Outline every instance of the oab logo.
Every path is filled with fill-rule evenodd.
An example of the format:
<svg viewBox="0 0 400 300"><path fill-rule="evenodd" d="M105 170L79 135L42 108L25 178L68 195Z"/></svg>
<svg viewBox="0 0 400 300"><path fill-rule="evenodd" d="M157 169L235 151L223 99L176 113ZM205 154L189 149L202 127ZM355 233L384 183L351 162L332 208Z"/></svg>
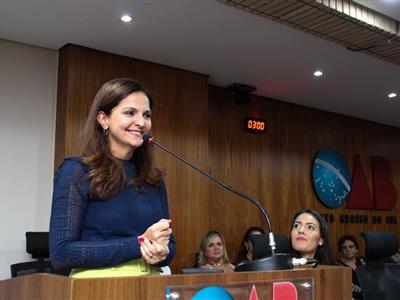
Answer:
<svg viewBox="0 0 400 300"><path fill-rule="evenodd" d="M356 157L351 177L347 162L343 155L332 149L325 149L318 152L313 162L312 173L313 187L318 197L323 204L330 208L336 208L340 207L347 201L346 208L361 209L375 209L388 210L393 209L396 203L396 190L394 185L391 180L391 170L390 165L386 159L382 157L371 156L372 184L373 192L371 197L368 184L361 161L358 155Z"/></svg>

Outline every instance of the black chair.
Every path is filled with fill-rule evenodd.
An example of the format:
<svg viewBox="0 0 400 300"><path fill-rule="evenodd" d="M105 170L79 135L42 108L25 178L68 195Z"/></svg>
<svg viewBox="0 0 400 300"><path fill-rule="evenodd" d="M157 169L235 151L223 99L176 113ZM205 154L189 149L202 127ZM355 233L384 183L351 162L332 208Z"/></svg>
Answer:
<svg viewBox="0 0 400 300"><path fill-rule="evenodd" d="M34 261L17 263L10 266L11 272L11 276L14 277L36 273L59 273L54 270L51 263L48 259L49 257L48 232L25 232L26 240L26 251L33 256L31 257L37 260Z"/></svg>
<svg viewBox="0 0 400 300"><path fill-rule="evenodd" d="M270 246L269 245L269 238L267 235L255 234L248 237L253 246L253 259L257 259L265 257L272 255ZM276 233L274 237L276 245L275 253L281 253L290 254L290 242L287 236L282 234Z"/></svg>
<svg viewBox="0 0 400 300"><path fill-rule="evenodd" d="M362 232L361 235L365 242L366 265L357 266L356 272L362 291L365 300L396 300L400 298L400 265L390 262L390 256L397 252L399 245L395 232Z"/></svg>

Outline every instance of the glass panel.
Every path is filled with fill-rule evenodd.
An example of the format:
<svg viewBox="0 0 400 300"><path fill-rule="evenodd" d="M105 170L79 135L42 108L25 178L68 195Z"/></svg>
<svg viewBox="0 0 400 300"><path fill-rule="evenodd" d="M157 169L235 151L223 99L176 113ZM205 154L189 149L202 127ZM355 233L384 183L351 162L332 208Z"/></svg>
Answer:
<svg viewBox="0 0 400 300"><path fill-rule="evenodd" d="M217 299L221 300L230 299L240 300L259 299L265 299L308 300L314 300L314 283L312 278L304 278L306 279L284 280L280 281L272 280L264 280L251 282L231 283L220 285L207 285L203 284L193 285L179 285L166 287L166 299L171 300L176 300L191 299L195 300L208 299Z"/></svg>

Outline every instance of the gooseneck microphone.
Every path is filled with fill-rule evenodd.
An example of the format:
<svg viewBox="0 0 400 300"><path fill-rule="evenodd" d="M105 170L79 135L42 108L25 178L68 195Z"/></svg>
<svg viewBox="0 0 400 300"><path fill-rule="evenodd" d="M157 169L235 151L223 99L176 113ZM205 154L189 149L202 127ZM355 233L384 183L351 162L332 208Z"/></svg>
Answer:
<svg viewBox="0 0 400 300"><path fill-rule="evenodd" d="M151 144L154 144L161 148L172 155L185 163L204 175L216 183L235 194L244 198L248 200L252 203L257 206L261 213L268 227L270 242L271 249L273 255L275 252L275 246L276 248L275 240L273 236L272 231L272 227L269 219L265 211L258 201L253 199L241 192L236 190L225 183L219 180L202 170L179 155L171 150L167 148L155 141L153 137L146 133L143 136L143 140ZM272 238L271 239L271 234L272 234Z"/></svg>
<svg viewBox="0 0 400 300"><path fill-rule="evenodd" d="M249 201L257 207L261 213L268 227L269 247L270 245L272 256L248 262L248 263L241 264L236 267L235 271L250 271L273 270L292 269L291 259L289 255L281 253L275 255L276 244L270 220L264 209L258 201L231 187L227 184L217 179L188 161L173 151L165 147L159 143L148 133L144 133L142 137L145 142L155 145L159 147L173 156L207 177L219 185L239 196Z"/></svg>

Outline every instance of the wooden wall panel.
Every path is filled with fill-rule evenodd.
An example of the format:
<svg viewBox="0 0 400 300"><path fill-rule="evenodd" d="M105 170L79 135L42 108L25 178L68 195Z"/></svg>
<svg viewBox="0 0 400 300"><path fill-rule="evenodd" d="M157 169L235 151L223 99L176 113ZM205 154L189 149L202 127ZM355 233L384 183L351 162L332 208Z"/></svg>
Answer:
<svg viewBox="0 0 400 300"><path fill-rule="evenodd" d="M90 106L97 91L104 82L117 77L127 77L134 78L144 83L151 93L154 99L153 118L153 132L156 139L165 146L170 147L190 160L195 162L204 168L207 166L208 151L207 102L208 77L203 75L120 56L72 45L68 45L60 49L60 62L59 69L56 150L55 164L57 168L66 156L79 155L81 147L78 137L80 132L84 125ZM171 156L156 148L155 152L159 167L166 172L166 182L170 203L170 212L177 241L177 250L179 254L173 263L178 266L193 264L193 249L186 246L186 244L197 245L198 237L202 235L204 228L209 228L209 219L205 217L209 209L208 205L209 199L207 186L208 181ZM196 213L203 217L195 218Z"/></svg>
<svg viewBox="0 0 400 300"><path fill-rule="evenodd" d="M355 155L360 154L371 189L371 176L370 155L386 157L392 168L392 178L399 195L400 191L400 129L278 101L253 96L249 105L239 106L235 104L234 97L226 89L209 86L209 121L210 129L209 140L210 168L212 173L237 189L259 200L270 215L274 231L289 235L292 218L295 212L303 208L313 208L325 214L333 214L335 221L329 227L333 249L336 253L336 241L343 233L351 233L358 236L360 232L370 230L390 230L400 233L399 225L386 224L386 216L396 216L399 222L400 211L399 200L394 210L390 211L353 210L342 207L338 209L329 209L318 200L313 190L311 179L312 162L317 152L324 148L333 148L342 153L348 161L349 169L353 169ZM235 196L216 187L210 187L211 209L215 212L213 226L223 231L227 235L230 252L234 258L238 250L238 244L248 226L263 224L256 208ZM244 131L244 119L249 116L267 119L267 134L259 135ZM339 219L342 214L353 215L369 215L369 224L340 224ZM372 224L372 216L382 216L382 224ZM362 251L363 241L359 238Z"/></svg>
<svg viewBox="0 0 400 300"><path fill-rule="evenodd" d="M311 182L311 163L316 153L323 148L334 148L345 156L352 170L355 154L360 154L368 179L371 180L370 155L384 156L392 166L394 184L400 194L400 129L260 97L252 96L250 104L241 106L236 104L232 95L225 89L207 85L208 77L203 75L72 45L67 45L60 50L60 57L56 144L56 167L65 156L79 155L80 147L77 137L85 121L88 110L95 94L102 83L117 77L133 77L143 82L150 89L155 101L153 112L153 133L157 140L234 188L259 200L270 215L274 231L289 234L292 216L298 210L309 207L334 216L335 222L329 224L332 243L336 251L336 240L344 233L358 234L366 230L391 230L400 233L399 226L386 224L386 216L396 216L398 221L400 217L399 199L394 211L351 210L346 208L330 209L321 204L314 193ZM230 256L235 260L242 236L248 227L254 225L264 226L263 220L256 207L218 186L160 149L154 149L159 166L165 171L174 231L178 245L176 258L171 267L175 273L185 266L192 266L201 238L209 229L219 230L225 235ZM267 119L267 132L264 136L244 132L244 118L250 116ZM369 216L368 225L338 223L341 214L355 215L360 214ZM372 216L381 216L383 222L379 225L372 224Z"/></svg>

